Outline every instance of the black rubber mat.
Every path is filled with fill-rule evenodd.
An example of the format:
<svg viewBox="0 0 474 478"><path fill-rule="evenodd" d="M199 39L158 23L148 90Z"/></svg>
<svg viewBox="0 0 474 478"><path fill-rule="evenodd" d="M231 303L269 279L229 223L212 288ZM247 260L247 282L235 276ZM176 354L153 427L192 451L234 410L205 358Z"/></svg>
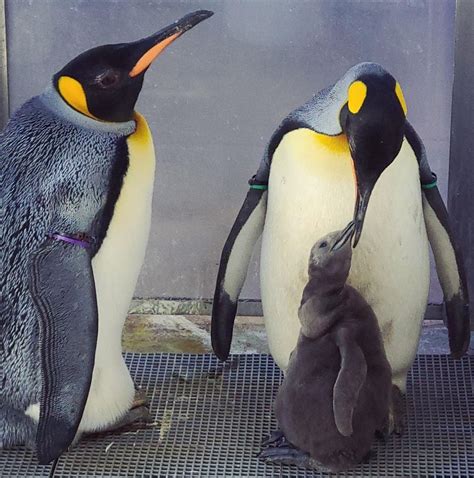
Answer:
<svg viewBox="0 0 474 478"><path fill-rule="evenodd" d="M264 465L256 457L262 439L276 426L272 411L272 401L282 377L271 358L265 355L239 355L223 366L211 355L127 354L127 361L137 384L146 389L155 423L151 429L85 440L60 459L54 471L35 466L33 457L21 450L0 452L0 476L104 477L306 477L327 475L292 467ZM368 463L342 476L367 477L460 477L474 477L473 422L474 418L473 375L474 356L455 361L440 355L422 355L417 357L409 378L407 400L408 425L402 437L393 436L385 444L380 442L375 445L376 456Z"/></svg>

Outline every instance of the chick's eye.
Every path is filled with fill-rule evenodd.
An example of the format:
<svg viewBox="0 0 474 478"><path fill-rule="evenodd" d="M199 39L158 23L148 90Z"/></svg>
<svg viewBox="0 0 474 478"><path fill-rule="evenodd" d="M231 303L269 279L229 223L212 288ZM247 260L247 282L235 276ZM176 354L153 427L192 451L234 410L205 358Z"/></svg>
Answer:
<svg viewBox="0 0 474 478"><path fill-rule="evenodd" d="M104 88L107 88L113 86L117 83L118 83L119 77L118 73L110 70L100 75L96 78L96 83L100 86Z"/></svg>
<svg viewBox="0 0 474 478"><path fill-rule="evenodd" d="M326 241L325 241L321 243L319 247L320 248L324 248L328 246L326 245L328 245Z"/></svg>

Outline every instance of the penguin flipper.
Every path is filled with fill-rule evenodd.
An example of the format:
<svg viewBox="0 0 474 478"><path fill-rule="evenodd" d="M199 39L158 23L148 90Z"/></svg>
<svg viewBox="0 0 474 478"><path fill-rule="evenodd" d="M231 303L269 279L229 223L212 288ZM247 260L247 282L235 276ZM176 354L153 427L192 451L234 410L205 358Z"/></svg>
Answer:
<svg viewBox="0 0 474 478"><path fill-rule="evenodd" d="M335 423L338 430L343 436L350 436L353 432L352 421L353 413L357 403L359 393L365 381L367 372L367 364L363 352L355 340L351 332L345 328L341 328L336 333L336 343L339 349L341 357L341 367L334 386L333 395L333 408Z"/></svg>
<svg viewBox="0 0 474 478"><path fill-rule="evenodd" d="M272 160L274 153L285 134L299 128L311 128L302 118L300 111L296 110L286 117L272 135L266 149L256 174L250 182L251 186L227 239L222 252L214 296L211 326L211 337L213 350L219 359L226 360L229 354L232 338L234 321L237 309L237 301L244 283L253 248L263 230L265 219L267 203L267 196L266 185L268 185Z"/></svg>
<svg viewBox="0 0 474 478"><path fill-rule="evenodd" d="M214 352L220 360L226 360L229 354L232 338L233 328L237 307L238 297L243 286L254 246L262 232L265 220L267 192L263 189L255 189L251 188L248 192L246 197L227 239L222 252L215 290L212 313L211 330L212 345Z"/></svg>
<svg viewBox="0 0 474 478"><path fill-rule="evenodd" d="M88 395L92 376L97 336L98 316L95 287L89 252L77 246L49 239L32 255L29 268L29 289L39 315L39 346L42 387L40 414L36 438L38 460L42 464L46 464L59 457L73 441L82 416Z"/></svg>
<svg viewBox="0 0 474 478"><path fill-rule="evenodd" d="M468 290L461 252L457 247L450 229L448 213L438 189L436 186L423 190L423 209L428 238L434 255L437 272L443 292L446 308L447 324L451 354L455 358L460 358L465 354L469 346L470 338L470 319Z"/></svg>
<svg viewBox="0 0 474 478"><path fill-rule="evenodd" d="M436 175L432 173L428 163L425 149L421 140L411 125L407 121L406 132L406 137L417 157L419 164L423 195L423 212L427 232L435 260L438 275L443 292L446 307L447 323L451 353L454 358L459 358L464 355L469 346L470 338L470 317L468 288L462 254L451 231L449 217L446 207L436 185Z"/></svg>

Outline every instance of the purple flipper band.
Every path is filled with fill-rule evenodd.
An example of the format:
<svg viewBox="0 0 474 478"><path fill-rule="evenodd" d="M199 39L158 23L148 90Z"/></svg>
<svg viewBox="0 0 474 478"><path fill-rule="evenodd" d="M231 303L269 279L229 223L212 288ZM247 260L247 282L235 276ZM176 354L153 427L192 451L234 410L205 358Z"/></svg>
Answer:
<svg viewBox="0 0 474 478"><path fill-rule="evenodd" d="M54 233L49 236L53 240L65 242L70 244L79 246L79 247L87 249L91 246L89 240L85 239L79 239L72 237L56 233Z"/></svg>

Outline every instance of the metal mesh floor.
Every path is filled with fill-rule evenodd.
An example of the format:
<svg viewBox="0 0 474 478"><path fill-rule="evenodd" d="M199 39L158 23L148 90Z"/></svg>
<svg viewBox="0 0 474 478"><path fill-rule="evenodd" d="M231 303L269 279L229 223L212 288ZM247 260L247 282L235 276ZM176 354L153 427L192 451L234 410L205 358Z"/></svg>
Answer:
<svg viewBox="0 0 474 478"><path fill-rule="evenodd" d="M328 475L286 466L276 467L261 463L256 457L261 441L276 425L272 412L272 401L282 379L281 374L270 357L265 355L236 355L224 367L211 355L141 354L127 354L126 359L136 383L146 389L156 426L151 429L85 440L60 459L55 469L36 466L34 456L22 449L0 452L0 476L5 477L196 477L311 477ZM441 355L422 355L417 357L409 378L407 401L408 424L403 437L392 436L386 444L376 443L376 455L369 464L362 465L350 473L337 475L360 477L460 477L474 477L473 421L474 417L473 381L474 355L457 362Z"/></svg>

